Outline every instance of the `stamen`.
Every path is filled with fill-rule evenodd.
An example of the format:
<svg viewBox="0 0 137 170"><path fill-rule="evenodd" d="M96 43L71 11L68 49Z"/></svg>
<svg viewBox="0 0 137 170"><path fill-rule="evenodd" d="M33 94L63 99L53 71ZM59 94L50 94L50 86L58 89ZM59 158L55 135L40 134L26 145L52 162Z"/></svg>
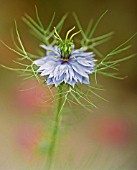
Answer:
<svg viewBox="0 0 137 170"><path fill-rule="evenodd" d="M62 39L58 33L55 27L54 28L55 35L54 33L55 38L58 40L58 46L60 49L61 53L61 57L63 60L64 61L68 61L73 48L73 42L72 38L80 32L80 31L77 32L71 35L71 36L68 40L68 38L70 34L75 28L76 27L71 28L67 33L65 39L66 40L62 40ZM75 57L74 59L76 59Z"/></svg>
<svg viewBox="0 0 137 170"><path fill-rule="evenodd" d="M68 61L70 59L68 58L64 58L63 61Z"/></svg>
<svg viewBox="0 0 137 170"><path fill-rule="evenodd" d="M75 55L74 57L73 57L75 61L76 59Z"/></svg>

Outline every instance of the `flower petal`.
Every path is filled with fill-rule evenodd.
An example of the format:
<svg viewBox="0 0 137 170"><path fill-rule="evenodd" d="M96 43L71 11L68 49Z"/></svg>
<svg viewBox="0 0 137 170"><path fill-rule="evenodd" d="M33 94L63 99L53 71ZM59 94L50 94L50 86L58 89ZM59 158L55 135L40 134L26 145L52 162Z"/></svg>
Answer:
<svg viewBox="0 0 137 170"><path fill-rule="evenodd" d="M83 77L82 79L82 83L86 84L90 84L89 78L87 78Z"/></svg>
<svg viewBox="0 0 137 170"><path fill-rule="evenodd" d="M85 58L78 57L77 60L77 62L81 64L82 65L91 67L89 66L93 66L91 65L95 63L91 60L88 60Z"/></svg>
<svg viewBox="0 0 137 170"><path fill-rule="evenodd" d="M78 73L82 76L87 77L88 77L88 74L83 70L83 66L82 68L78 63L74 62L72 64L72 68Z"/></svg>
<svg viewBox="0 0 137 170"><path fill-rule="evenodd" d="M53 79L54 78L47 78L47 82L46 80L47 85L51 85L54 84Z"/></svg>
<svg viewBox="0 0 137 170"><path fill-rule="evenodd" d="M53 72L54 68L55 67L51 67L51 68L44 70L41 72L41 76L46 76Z"/></svg>
<svg viewBox="0 0 137 170"><path fill-rule="evenodd" d="M45 62L46 61L46 57L43 57L39 59L34 61L35 62L32 62L38 66L42 66Z"/></svg>
<svg viewBox="0 0 137 170"><path fill-rule="evenodd" d="M56 64L57 63L53 61L49 61L47 62L40 67L37 71L40 72L38 71L46 70L50 69L50 68L55 66Z"/></svg>

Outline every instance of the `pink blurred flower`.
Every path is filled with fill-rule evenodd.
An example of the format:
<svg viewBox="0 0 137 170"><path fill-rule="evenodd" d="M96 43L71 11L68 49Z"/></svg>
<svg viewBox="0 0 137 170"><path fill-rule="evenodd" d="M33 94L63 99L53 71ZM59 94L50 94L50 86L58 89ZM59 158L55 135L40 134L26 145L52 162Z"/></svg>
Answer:
<svg viewBox="0 0 137 170"><path fill-rule="evenodd" d="M102 117L95 121L94 127L93 130L94 137L96 140L98 142L102 144L114 146L123 146L128 144L132 140L133 134L134 129L133 128L131 122L123 118L114 117L110 117L106 116L108 117Z"/></svg>
<svg viewBox="0 0 137 170"><path fill-rule="evenodd" d="M19 89L16 89L17 93L16 94L16 98L15 96L16 100L15 99L17 106L17 107L25 113L28 112L26 113L30 112L30 113L34 111L41 110L43 108L47 108L45 107L50 105L50 102L46 102L44 103L45 99L46 101L48 97L44 97L47 95L49 96L51 95L48 89L41 87L43 86L38 86L38 83L36 81L32 80L27 82L22 86L17 88Z"/></svg>
<svg viewBox="0 0 137 170"><path fill-rule="evenodd" d="M40 140L42 136L42 130L41 128L31 124L24 124L26 125L22 125L19 129L18 127L17 136L17 144L25 153L29 155L33 154L33 153L37 147L37 145Z"/></svg>

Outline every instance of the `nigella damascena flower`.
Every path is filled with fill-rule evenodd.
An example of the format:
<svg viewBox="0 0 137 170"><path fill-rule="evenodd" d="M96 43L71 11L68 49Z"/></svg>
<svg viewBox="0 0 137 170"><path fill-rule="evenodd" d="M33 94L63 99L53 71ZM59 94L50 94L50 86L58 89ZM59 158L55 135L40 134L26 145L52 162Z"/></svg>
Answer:
<svg viewBox="0 0 137 170"><path fill-rule="evenodd" d="M90 84L89 79L89 74L91 74L94 72L95 60L93 57L94 56L93 52L85 52L86 50L86 48L76 49L75 51L74 47L71 52L67 58L62 56L61 49L57 46L49 46L41 45L47 52L46 51L46 56L34 61L34 63L40 68L36 71L42 74L40 75L42 76L46 76L46 79L47 85L55 85L56 87L60 85L61 83L65 83L70 85L74 87L75 84L77 83L86 84Z"/></svg>

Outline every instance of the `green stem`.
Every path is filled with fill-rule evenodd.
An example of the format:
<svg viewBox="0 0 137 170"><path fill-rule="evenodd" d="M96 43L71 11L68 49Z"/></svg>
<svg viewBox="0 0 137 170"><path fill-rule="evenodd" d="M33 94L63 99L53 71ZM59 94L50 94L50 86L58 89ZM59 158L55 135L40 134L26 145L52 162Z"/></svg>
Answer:
<svg viewBox="0 0 137 170"><path fill-rule="evenodd" d="M62 86L60 85L58 90L59 100L58 98L57 110L55 120L52 134L51 139L51 141L48 153L47 165L47 169L45 170L50 170L52 165L54 153L56 143L58 131L59 130L59 126L61 119L60 113L62 109Z"/></svg>

